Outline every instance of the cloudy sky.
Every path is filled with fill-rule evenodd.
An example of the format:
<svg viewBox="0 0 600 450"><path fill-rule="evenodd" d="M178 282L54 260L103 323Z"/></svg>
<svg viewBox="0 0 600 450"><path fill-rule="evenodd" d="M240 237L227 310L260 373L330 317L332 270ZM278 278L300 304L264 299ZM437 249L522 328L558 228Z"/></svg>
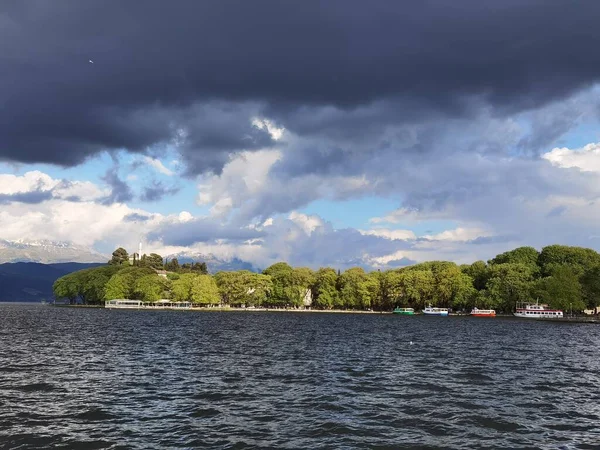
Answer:
<svg viewBox="0 0 600 450"><path fill-rule="evenodd" d="M226 258L238 257L261 268L280 260L311 266L390 268L433 259L473 262L521 245L543 246L554 243L600 248L600 52L600 3L538 0L385 1L185 1L4 0L0 5L0 238L66 240L109 253L118 245L134 250L141 236L146 249L162 253L199 252Z"/></svg>

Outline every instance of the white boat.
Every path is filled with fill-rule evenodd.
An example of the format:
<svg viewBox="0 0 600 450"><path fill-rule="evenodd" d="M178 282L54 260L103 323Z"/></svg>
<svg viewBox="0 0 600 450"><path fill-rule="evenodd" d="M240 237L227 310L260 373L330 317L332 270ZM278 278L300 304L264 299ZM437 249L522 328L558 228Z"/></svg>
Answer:
<svg viewBox="0 0 600 450"><path fill-rule="evenodd" d="M448 316L449 312L447 308L443 308L433 307L429 305L423 310L423 314L426 315L447 316Z"/></svg>
<svg viewBox="0 0 600 450"><path fill-rule="evenodd" d="M139 300L121 299L114 299L105 302L105 308L114 309L166 309L185 310L193 308L191 302L180 302L164 299L149 303L145 303Z"/></svg>
<svg viewBox="0 0 600 450"><path fill-rule="evenodd" d="M138 300L120 299L112 299L114 300L109 300L105 302L105 308L114 309L137 309L146 308L143 302Z"/></svg>
<svg viewBox="0 0 600 450"><path fill-rule="evenodd" d="M516 309L514 316L518 317L536 319L552 319L563 318L563 311L561 310L550 309L547 304L539 304L536 302L535 304L527 303L517 304Z"/></svg>

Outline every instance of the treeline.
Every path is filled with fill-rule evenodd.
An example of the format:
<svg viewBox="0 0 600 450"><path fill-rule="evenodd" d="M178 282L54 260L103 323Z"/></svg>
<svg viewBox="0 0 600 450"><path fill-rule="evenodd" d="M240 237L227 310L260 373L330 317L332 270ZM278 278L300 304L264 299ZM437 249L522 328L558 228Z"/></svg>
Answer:
<svg viewBox="0 0 600 450"><path fill-rule="evenodd" d="M170 260L164 260L162 256L156 253L144 254L140 256L135 252L131 257L125 249L120 247L113 252L111 260L108 261L108 264L114 266L131 266L145 268L150 268L158 270L164 270L179 273L191 273L208 274L207 266L205 262L201 262L185 263L180 265L177 258L173 258Z"/></svg>
<svg viewBox="0 0 600 450"><path fill-rule="evenodd" d="M543 248L541 252L531 247L522 247L501 254L487 262L479 261L469 265L458 265L452 262L432 261L394 270L366 272L357 267L341 272L331 268L321 268L316 271L304 267L294 268L283 262L274 264L260 274L247 271L220 272L212 276L200 271L200 262L185 268L171 266L150 255L145 261L153 261L154 265L145 263L131 266L124 258L113 262L107 266L75 272L57 280L53 286L56 297L69 299L73 302L97 303L116 298L128 298L151 302L163 298L203 305L290 307L310 306L317 309L376 310L388 311L398 306L422 309L428 304L459 310L469 310L473 307L493 308L500 312L513 312L516 302L532 302L538 300L553 307L576 312L600 304L600 254L587 248L552 245ZM157 276L157 270L168 270L166 277Z"/></svg>

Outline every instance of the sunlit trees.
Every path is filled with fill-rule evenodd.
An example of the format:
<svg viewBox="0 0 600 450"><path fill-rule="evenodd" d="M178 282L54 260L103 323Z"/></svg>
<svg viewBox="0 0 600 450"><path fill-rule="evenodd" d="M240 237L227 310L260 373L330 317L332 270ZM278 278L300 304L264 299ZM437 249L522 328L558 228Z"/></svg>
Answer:
<svg viewBox="0 0 600 450"><path fill-rule="evenodd" d="M337 274L335 270L331 268L321 268L314 274L313 295L313 301L312 306L319 309L331 309L339 305L339 294L336 288L337 278Z"/></svg>
<svg viewBox="0 0 600 450"><path fill-rule="evenodd" d="M373 302L376 301L380 287L378 276L373 274L367 274L362 268L356 267L347 270L341 274L339 278L341 305L345 309L371 309Z"/></svg>
<svg viewBox="0 0 600 450"><path fill-rule="evenodd" d="M580 311L584 309L586 305L583 299L582 287L577 274L573 267L566 265L555 266L550 276L538 280L533 291L535 296L545 303L556 309Z"/></svg>
<svg viewBox="0 0 600 450"><path fill-rule="evenodd" d="M175 257L164 265L168 270L166 278L155 273L163 267L163 259L159 254L142 255L139 266L129 266L127 253L123 248L116 249L109 265L74 272L56 280L53 287L56 298L66 298L72 303L98 304L106 300L126 298L151 302L163 298L191 302L197 305L264 306L273 307L302 307L312 298L312 307L319 309L371 309L388 311L398 306L422 309L428 304L460 310L468 310L474 306L482 308L493 308L501 312L513 312L516 302L530 302L539 301L564 310L571 309L575 312L600 305L600 254L590 249L557 245L543 247L541 253L531 247L521 247L500 254L488 262L478 261L460 266L448 261L430 261L395 270L368 272L356 266L343 272L330 268L321 268L315 272L306 267L294 268L283 262L273 264L261 274L248 271L220 272L213 276L207 274L206 264L201 262L180 264Z"/></svg>
<svg viewBox="0 0 600 450"><path fill-rule="evenodd" d="M137 280L146 275L152 275L156 276L154 271L150 268L138 267L127 267L118 272L109 279L104 288L104 300L119 299L138 299L135 292Z"/></svg>
<svg viewBox="0 0 600 450"><path fill-rule="evenodd" d="M134 283L133 294L133 298L147 302L155 302L161 299L167 299L170 295L170 287L171 281L155 274L148 274L136 279Z"/></svg>
<svg viewBox="0 0 600 450"><path fill-rule="evenodd" d="M270 276L242 270L233 272L219 272L214 276L222 301L229 306L259 306L265 303L267 296L273 291L273 284Z"/></svg>
<svg viewBox="0 0 600 450"><path fill-rule="evenodd" d="M172 283L173 300L183 302L181 301L191 302L198 305L216 305L220 303L221 299L217 285L214 278L208 275L203 275L195 273L186 273L178 276Z"/></svg>
<svg viewBox="0 0 600 450"><path fill-rule="evenodd" d="M490 277L486 285L485 296L489 306L502 311L509 311L514 310L516 302L532 302L531 291L534 279L533 275L534 270L531 266L519 263L504 263L490 265Z"/></svg>
<svg viewBox="0 0 600 450"><path fill-rule="evenodd" d="M263 271L263 274L271 277L273 287L265 303L270 306L289 307L287 306L296 307L302 306L304 299L314 282L314 274L311 269L303 267L299 268L293 268L286 263L281 262L274 264Z"/></svg>
<svg viewBox="0 0 600 450"><path fill-rule="evenodd" d="M199 274L193 274L194 277L192 281L190 301L195 304L203 306L212 305L218 305L221 300L217 284L214 278L209 275Z"/></svg>

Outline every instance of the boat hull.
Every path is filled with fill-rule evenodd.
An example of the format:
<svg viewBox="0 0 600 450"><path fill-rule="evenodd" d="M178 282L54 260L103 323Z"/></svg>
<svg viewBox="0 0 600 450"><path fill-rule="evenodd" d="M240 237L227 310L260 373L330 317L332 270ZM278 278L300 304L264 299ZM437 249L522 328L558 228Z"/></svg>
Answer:
<svg viewBox="0 0 600 450"><path fill-rule="evenodd" d="M436 316L448 316L448 311L441 311L437 312L423 311L424 316L425 315Z"/></svg>
<svg viewBox="0 0 600 450"><path fill-rule="evenodd" d="M562 311L558 312L554 314L534 313L530 311L529 313L525 312L517 312L513 313L515 317L531 319L562 319L564 316Z"/></svg>
<svg viewBox="0 0 600 450"><path fill-rule="evenodd" d="M414 315L414 311L405 311L395 310L394 309L393 314L402 315Z"/></svg>
<svg viewBox="0 0 600 450"><path fill-rule="evenodd" d="M494 313L471 313L470 315L474 317L494 317L497 315Z"/></svg>

